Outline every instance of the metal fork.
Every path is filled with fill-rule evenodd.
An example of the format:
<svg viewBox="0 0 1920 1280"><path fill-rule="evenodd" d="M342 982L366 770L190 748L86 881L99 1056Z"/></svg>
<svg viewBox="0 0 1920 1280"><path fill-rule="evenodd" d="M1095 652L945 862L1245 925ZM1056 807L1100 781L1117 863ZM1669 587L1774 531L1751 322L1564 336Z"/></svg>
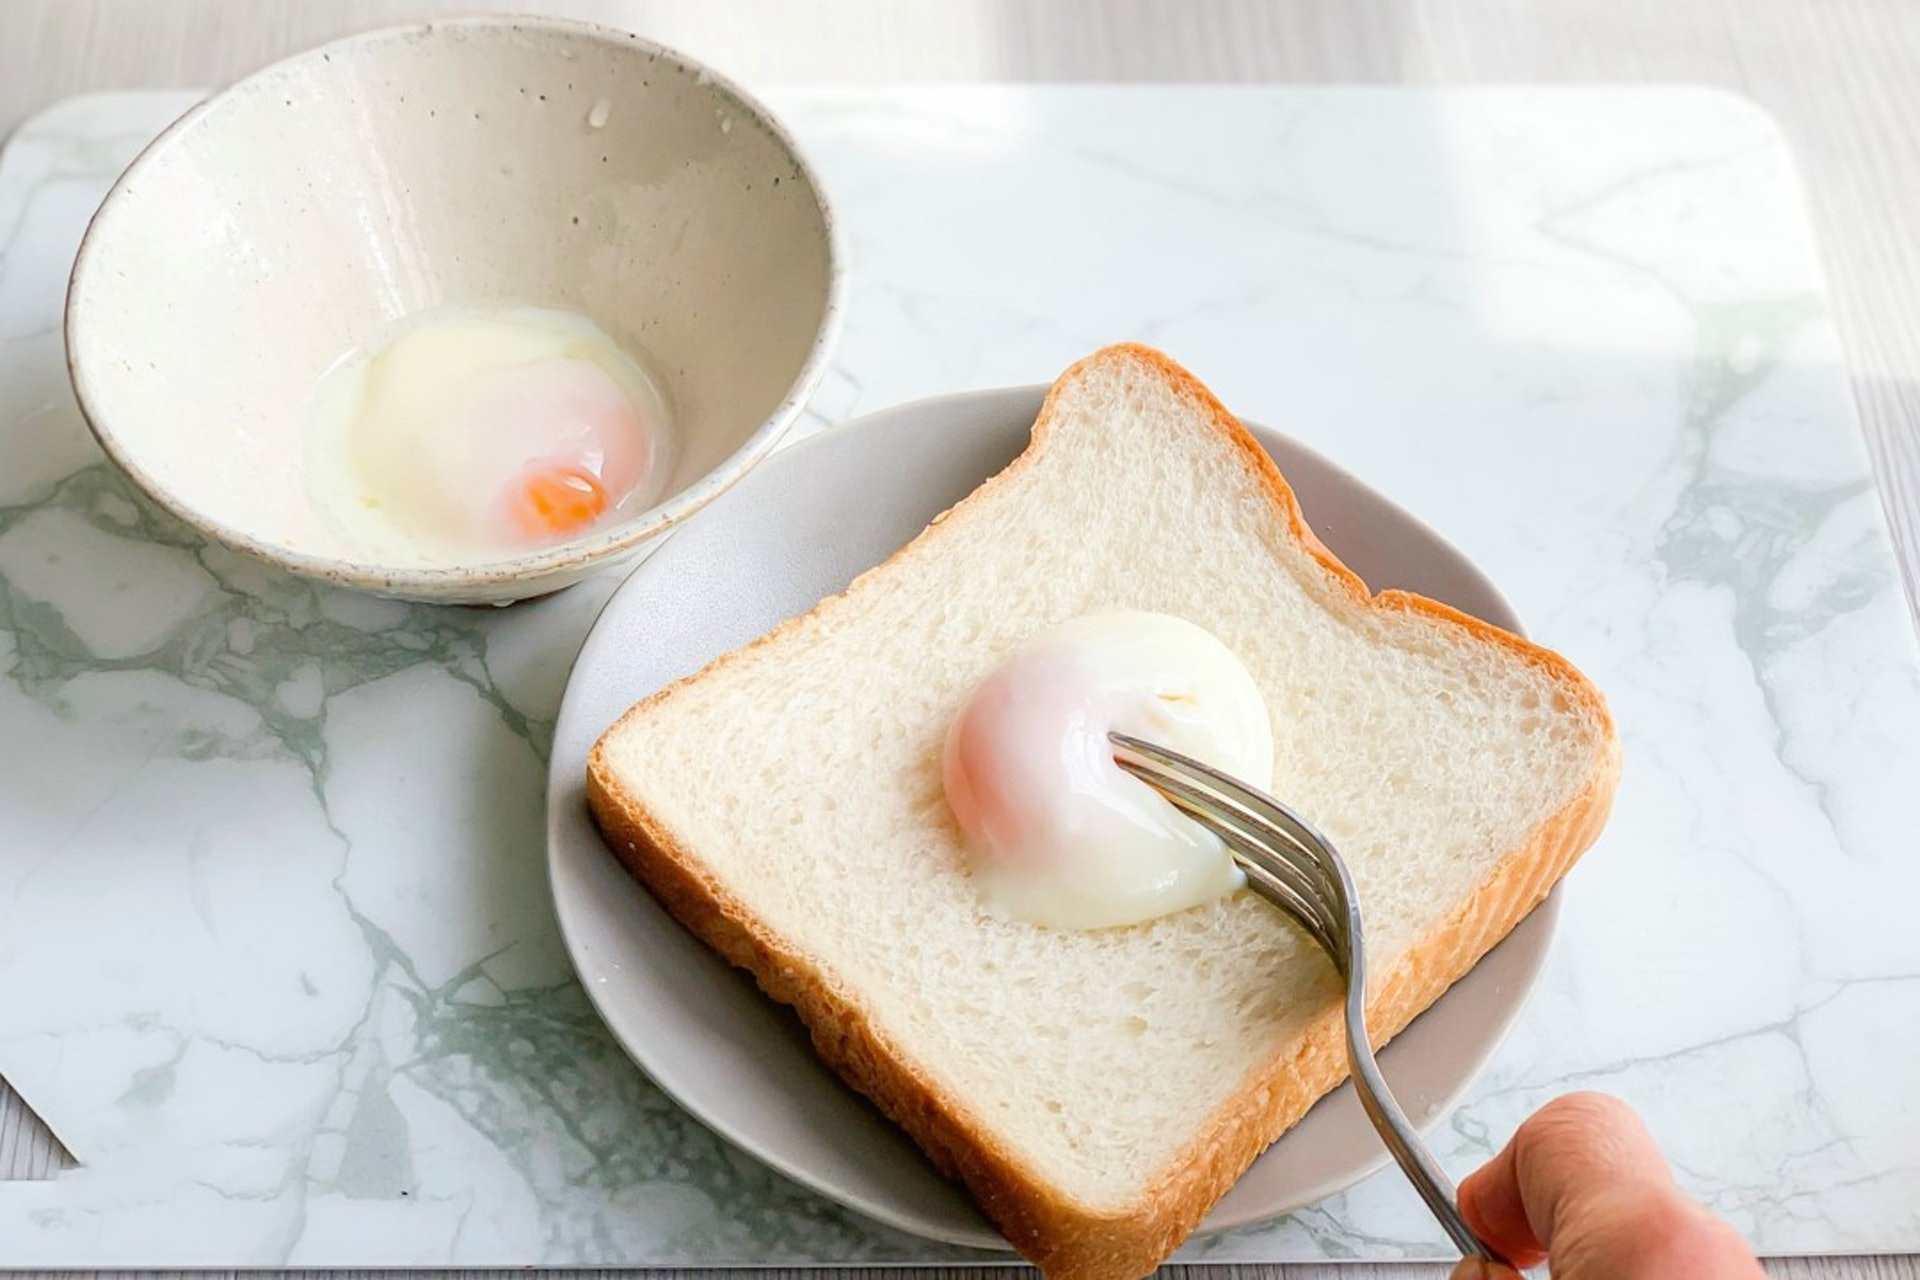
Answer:
<svg viewBox="0 0 1920 1280"><path fill-rule="evenodd" d="M1367 1115L1406 1176L1457 1247L1467 1256L1504 1261L1466 1225L1459 1211L1453 1185L1422 1142L1380 1074L1365 1023L1366 968L1360 911L1351 876L1331 843L1308 822L1274 798L1189 757L1126 734L1112 732L1116 763L1222 839L1255 890L1296 919L1323 949L1344 981L1347 1054L1355 1087Z"/></svg>

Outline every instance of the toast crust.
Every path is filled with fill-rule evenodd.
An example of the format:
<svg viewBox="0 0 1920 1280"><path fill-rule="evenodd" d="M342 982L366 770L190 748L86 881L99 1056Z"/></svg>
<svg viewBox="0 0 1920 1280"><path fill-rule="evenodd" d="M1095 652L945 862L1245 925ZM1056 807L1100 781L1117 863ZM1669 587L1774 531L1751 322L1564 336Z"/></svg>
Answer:
<svg viewBox="0 0 1920 1280"><path fill-rule="evenodd" d="M1150 1273L1183 1242L1256 1157L1347 1077L1341 1009L1331 1001L1284 1052L1249 1074L1136 1204L1117 1210L1094 1208L1060 1194L1020 1160L966 1104L925 1075L807 955L775 934L710 874L672 832L618 785L603 751L618 722L590 752L587 787L590 809L612 851L685 927L801 1016L821 1057L914 1139L943 1174L959 1180L1009 1241L1052 1280L1129 1280ZM1045 455L1055 399L1078 376L1104 362L1132 362L1204 411L1286 519L1289 535L1305 548L1351 607L1413 614L1539 666L1599 727L1600 745L1584 788L1531 831L1481 886L1374 982L1368 995L1369 1027L1382 1045L1428 1007L1540 903L1604 826L1620 774L1619 745L1610 714L1599 691L1561 656L1426 597L1396 590L1373 594L1309 529L1292 490L1263 448L1197 379L1156 350L1127 344L1098 351L1064 373L1043 405L1027 449L888 560L854 579L842 596L867 591L871 575L915 558L928 534L956 512L989 499ZM764 645L773 644L838 597L834 597L635 705L622 722Z"/></svg>

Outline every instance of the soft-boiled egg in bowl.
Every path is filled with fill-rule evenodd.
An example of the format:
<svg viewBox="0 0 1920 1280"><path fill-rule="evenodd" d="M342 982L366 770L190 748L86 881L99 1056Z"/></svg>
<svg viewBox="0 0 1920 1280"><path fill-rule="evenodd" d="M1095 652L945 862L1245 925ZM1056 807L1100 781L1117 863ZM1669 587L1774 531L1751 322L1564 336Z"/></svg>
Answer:
<svg viewBox="0 0 1920 1280"><path fill-rule="evenodd" d="M68 359L82 410L108 453L150 497L212 539L311 578L412 599L500 603L551 591L628 557L724 489L767 453L803 409L837 327L841 280L830 211L796 145L764 109L715 73L637 36L545 18L479 18L367 32L271 65L188 112L131 165L94 217L77 259L67 301Z"/></svg>

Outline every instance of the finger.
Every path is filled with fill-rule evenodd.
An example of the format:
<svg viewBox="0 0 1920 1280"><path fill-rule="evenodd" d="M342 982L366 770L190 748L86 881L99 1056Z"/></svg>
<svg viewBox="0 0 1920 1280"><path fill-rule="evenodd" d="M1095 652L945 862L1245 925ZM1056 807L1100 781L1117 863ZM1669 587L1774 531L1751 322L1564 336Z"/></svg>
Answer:
<svg viewBox="0 0 1920 1280"><path fill-rule="evenodd" d="M1598 1247L1612 1245L1608 1224L1629 1222L1677 1195L1666 1160L1637 1114L1621 1100L1599 1093L1580 1093L1558 1099L1526 1122L1510 1144L1518 1196L1533 1234L1563 1267L1571 1260L1564 1256L1575 1246L1592 1239Z"/></svg>
<svg viewBox="0 0 1920 1280"><path fill-rule="evenodd" d="M1701 1280L1746 1279L1762 1275L1752 1255L1731 1229L1680 1193L1656 1145L1635 1113L1619 1100L1599 1094L1575 1094L1551 1102L1522 1125L1506 1148L1461 1188L1462 1213L1487 1242L1522 1267L1537 1265L1550 1251L1556 1276L1571 1280L1634 1280L1638 1277L1685 1275Z"/></svg>
<svg viewBox="0 0 1920 1280"><path fill-rule="evenodd" d="M1454 1269L1450 1275L1450 1280L1523 1280L1519 1273L1501 1264L1476 1258L1464 1258Z"/></svg>
<svg viewBox="0 0 1920 1280"><path fill-rule="evenodd" d="M1523 1123L1505 1149L1461 1187L1462 1208L1470 1223L1491 1245L1522 1266L1537 1265L1552 1246L1555 1226L1580 1217L1582 1207L1596 1196L1662 1190L1673 1185L1664 1160L1639 1119L1626 1105L1606 1095L1583 1093L1555 1099Z"/></svg>
<svg viewBox="0 0 1920 1280"><path fill-rule="evenodd" d="M1536 1267L1546 1259L1546 1253L1527 1218L1513 1170L1510 1145L1479 1171L1469 1176L1459 1187L1457 1197L1459 1208L1466 1222L1480 1239L1520 1268Z"/></svg>

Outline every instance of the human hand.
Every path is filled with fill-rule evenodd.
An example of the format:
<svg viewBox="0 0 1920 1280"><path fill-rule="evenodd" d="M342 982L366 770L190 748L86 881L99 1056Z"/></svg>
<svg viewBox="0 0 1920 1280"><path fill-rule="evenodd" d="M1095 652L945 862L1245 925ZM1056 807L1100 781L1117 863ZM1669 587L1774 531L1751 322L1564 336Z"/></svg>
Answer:
<svg viewBox="0 0 1920 1280"><path fill-rule="evenodd" d="M1579 1093L1555 1099L1526 1120L1503 1151L1459 1187L1461 1213L1479 1236L1520 1268L1549 1261L1552 1280L1766 1280L1751 1250L1726 1223L1683 1194L1674 1184L1665 1160L1637 1115L1622 1101L1599 1093ZM1452 1280L1513 1280L1513 1270L1467 1258L1453 1271Z"/></svg>

